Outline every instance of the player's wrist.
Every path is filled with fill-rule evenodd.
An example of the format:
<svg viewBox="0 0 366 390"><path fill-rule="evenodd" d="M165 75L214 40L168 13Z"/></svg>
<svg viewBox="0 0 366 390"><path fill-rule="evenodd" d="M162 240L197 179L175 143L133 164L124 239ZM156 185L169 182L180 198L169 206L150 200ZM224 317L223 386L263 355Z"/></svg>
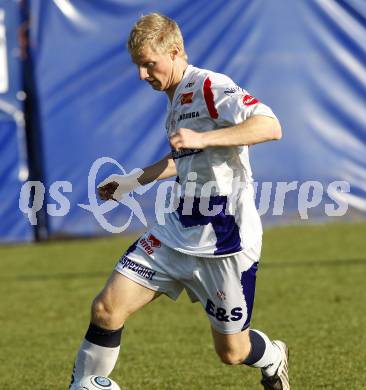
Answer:
<svg viewBox="0 0 366 390"><path fill-rule="evenodd" d="M114 183L116 187L113 192L113 199L118 200L122 198L124 194L135 191L142 184L138 180L143 173L142 169L137 168L133 170L128 174L124 175L113 174L101 182L98 186L99 191L109 185Z"/></svg>
<svg viewBox="0 0 366 390"><path fill-rule="evenodd" d="M207 131L209 132L202 133L202 142L203 146L202 149L206 149L204 148L219 146L217 145L216 144L217 140L216 131Z"/></svg>

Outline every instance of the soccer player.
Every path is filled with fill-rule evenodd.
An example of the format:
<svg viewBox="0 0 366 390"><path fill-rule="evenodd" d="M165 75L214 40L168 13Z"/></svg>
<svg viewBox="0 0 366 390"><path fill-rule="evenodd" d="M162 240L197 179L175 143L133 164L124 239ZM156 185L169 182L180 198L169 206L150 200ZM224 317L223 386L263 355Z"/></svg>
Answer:
<svg viewBox="0 0 366 390"><path fill-rule="evenodd" d="M102 200L119 199L124 193L131 192L137 186L173 176L177 176L177 207L165 216L165 224L156 224L130 247L117 264L105 286L93 301L91 322L78 352L73 372L72 383L77 383L82 376L92 374L108 376L114 367L118 357L123 326L128 317L160 295L165 294L175 300L184 288L193 302L199 300L210 321L215 349L222 362L231 365L243 364L261 369L263 388L269 390L289 390L287 345L281 341L273 341L262 331L249 329L254 299L256 273L261 250L262 229L260 219L255 206L252 174L248 154L248 146L281 138L281 127L271 109L234 83L228 76L188 65L181 32L175 21L154 12L139 19L129 35L128 50L142 80L147 82L155 91L165 91L169 100L166 128L172 152L154 164L133 174L123 176L112 175L97 187Z"/></svg>

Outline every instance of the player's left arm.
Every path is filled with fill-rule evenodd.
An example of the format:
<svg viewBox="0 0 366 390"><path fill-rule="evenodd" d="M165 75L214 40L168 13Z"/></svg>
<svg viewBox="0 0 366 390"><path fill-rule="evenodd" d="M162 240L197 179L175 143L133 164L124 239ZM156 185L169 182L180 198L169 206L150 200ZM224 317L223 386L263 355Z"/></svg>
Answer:
<svg viewBox="0 0 366 390"><path fill-rule="evenodd" d="M177 150L189 148L196 149L204 149L210 147L228 147L248 145L252 145L264 142L281 139L282 135L281 126L277 118L261 115L255 115L236 125L201 133L187 128L180 128L174 135L170 137L170 142L172 147Z"/></svg>

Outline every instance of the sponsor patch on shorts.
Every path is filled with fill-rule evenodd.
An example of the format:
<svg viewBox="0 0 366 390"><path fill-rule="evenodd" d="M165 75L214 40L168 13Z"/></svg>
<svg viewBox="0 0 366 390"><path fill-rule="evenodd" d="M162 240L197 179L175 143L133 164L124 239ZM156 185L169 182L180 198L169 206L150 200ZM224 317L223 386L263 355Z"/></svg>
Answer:
<svg viewBox="0 0 366 390"><path fill-rule="evenodd" d="M153 254L154 252L154 248L159 248L161 247L161 243L154 235L150 234L145 240L145 238L141 238L139 242L140 245L149 256Z"/></svg>
<svg viewBox="0 0 366 390"><path fill-rule="evenodd" d="M151 281L156 273L156 271L153 271L151 268L143 266L135 262L130 259L125 255L119 260L119 263L123 269L125 268L130 270L143 277Z"/></svg>

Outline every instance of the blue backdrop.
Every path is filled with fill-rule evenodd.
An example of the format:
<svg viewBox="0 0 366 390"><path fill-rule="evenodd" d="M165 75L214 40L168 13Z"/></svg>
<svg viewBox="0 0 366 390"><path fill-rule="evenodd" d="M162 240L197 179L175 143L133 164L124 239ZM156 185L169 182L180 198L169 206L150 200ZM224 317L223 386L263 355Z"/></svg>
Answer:
<svg viewBox="0 0 366 390"><path fill-rule="evenodd" d="M326 218L326 203L338 207L341 200L350 204L346 217L366 215L366 3L362 0L280 0L233 0L197 1L177 0L173 2L105 0L101 1L30 0L31 31L30 42L37 91L46 194L45 203L55 206L62 216L48 216L49 234L102 234L106 232L93 215L77 204L88 204L88 172L96 159L105 155L118 160L127 171L149 164L163 156L169 149L165 136L164 121L167 101L165 95L156 93L145 83L141 82L126 50L127 36L136 19L142 14L157 11L176 19L183 32L190 63L227 74L239 84L271 107L281 120L284 138L279 142L251 147L253 171L261 189L263 182L294 182L286 198L284 215L276 216L280 200L275 197L275 184L271 193L269 209L263 216L266 221L277 222L305 217L297 210L301 184L308 180L319 182L325 192L321 203L310 210L311 218ZM154 188L143 195L135 195L150 224L154 219ZM128 221L130 209L122 205L105 215L111 223L121 225ZM350 192L326 191L333 180L346 181L350 184ZM49 187L56 181L67 181L72 184L59 187L67 199L49 193ZM97 180L119 170L111 163L104 165L97 176ZM133 216L130 230L145 229L140 217ZM308 197L321 190L315 186Z"/></svg>
<svg viewBox="0 0 366 390"><path fill-rule="evenodd" d="M27 241L33 240L33 228L18 207L20 190L22 185L28 178L28 169L23 111L22 74L22 67L17 39L17 30L20 24L19 4L14 1L0 1L0 28L5 34L0 37L3 50L1 55L6 54L0 61L1 75L7 80L0 92L0 213L0 242Z"/></svg>

